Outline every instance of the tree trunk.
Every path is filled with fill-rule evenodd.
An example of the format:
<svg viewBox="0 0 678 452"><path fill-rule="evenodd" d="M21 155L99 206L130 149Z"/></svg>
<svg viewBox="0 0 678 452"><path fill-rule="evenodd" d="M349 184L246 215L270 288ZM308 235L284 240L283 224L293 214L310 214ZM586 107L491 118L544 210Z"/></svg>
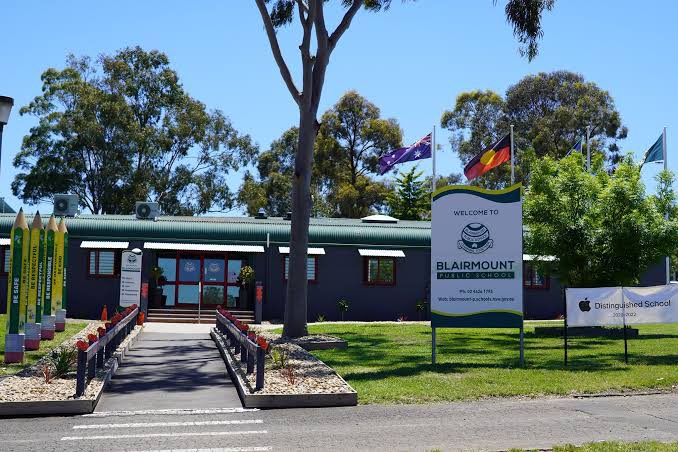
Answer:
<svg viewBox="0 0 678 452"><path fill-rule="evenodd" d="M300 337L307 334L307 252L309 237L309 228L311 208L310 181L314 146L317 130L315 111L301 111L300 118L298 147L295 162L295 169L293 178L292 201L291 235L290 240L289 271L286 295L283 335L289 337Z"/></svg>

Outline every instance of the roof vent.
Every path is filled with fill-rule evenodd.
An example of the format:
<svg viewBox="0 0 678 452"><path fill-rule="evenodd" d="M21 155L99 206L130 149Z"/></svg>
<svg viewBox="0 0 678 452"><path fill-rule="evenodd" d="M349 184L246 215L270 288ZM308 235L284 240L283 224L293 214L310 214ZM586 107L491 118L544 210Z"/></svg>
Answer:
<svg viewBox="0 0 678 452"><path fill-rule="evenodd" d="M292 212L287 212L284 218L286 220L291 221L292 217Z"/></svg>
<svg viewBox="0 0 678 452"><path fill-rule="evenodd" d="M376 214L378 215L373 215L361 218L362 223L382 223L393 224L398 223L399 219L386 215Z"/></svg>
<svg viewBox="0 0 678 452"><path fill-rule="evenodd" d="M257 214L255 218L260 219L266 219L267 217L267 215L265 210L263 207L259 209Z"/></svg>

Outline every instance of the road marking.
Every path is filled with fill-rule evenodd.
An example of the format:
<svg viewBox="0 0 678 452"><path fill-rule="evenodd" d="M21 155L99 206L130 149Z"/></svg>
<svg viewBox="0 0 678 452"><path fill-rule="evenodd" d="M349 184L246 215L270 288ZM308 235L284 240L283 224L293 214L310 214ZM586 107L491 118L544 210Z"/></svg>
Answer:
<svg viewBox="0 0 678 452"><path fill-rule="evenodd" d="M81 415L83 417L100 417L123 416L146 415L189 415L218 414L241 413L260 411L258 409L232 408L215 408L211 409L173 409L151 410L125 411L120 411L100 412Z"/></svg>
<svg viewBox="0 0 678 452"><path fill-rule="evenodd" d="M254 424L262 424L264 420L258 419L248 419L244 420L231 420L209 421L176 422L134 423L106 424L98 424L76 425L71 428L75 429L102 429L125 428L141 428L164 427L198 426L231 425Z"/></svg>
<svg viewBox="0 0 678 452"><path fill-rule="evenodd" d="M218 448L185 449L173 449L153 450L133 451L136 452L258 452L271 451L273 447L267 446L253 446L249 447L240 447Z"/></svg>
<svg viewBox="0 0 678 452"><path fill-rule="evenodd" d="M224 436L247 435L259 435L268 434L267 430L259 430L257 431L224 431L202 432L164 433L133 434L125 435L107 435L85 436L70 436L62 437L60 441L100 440L111 439L125 439L148 438L175 437L187 437L210 436Z"/></svg>

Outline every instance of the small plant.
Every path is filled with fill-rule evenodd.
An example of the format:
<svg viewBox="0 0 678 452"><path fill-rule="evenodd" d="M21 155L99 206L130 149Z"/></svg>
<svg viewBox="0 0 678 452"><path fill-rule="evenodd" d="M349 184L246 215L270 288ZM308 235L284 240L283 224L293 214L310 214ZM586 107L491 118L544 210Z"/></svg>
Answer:
<svg viewBox="0 0 678 452"><path fill-rule="evenodd" d="M254 270L249 266L246 265L241 267L238 278L238 282L243 286L245 286L254 282L255 276Z"/></svg>
<svg viewBox="0 0 678 452"><path fill-rule="evenodd" d="M407 316L403 315L401 315L397 317L396 321L399 322L403 322L407 321Z"/></svg>
<svg viewBox="0 0 678 452"><path fill-rule="evenodd" d="M285 349L277 347L273 347L271 353L271 357L273 361L274 368L285 369L289 366L289 351Z"/></svg>
<svg viewBox="0 0 678 452"><path fill-rule="evenodd" d="M43 365L41 370L46 384L50 384L52 379L53 379L53 375L51 366L48 364L44 364L46 365Z"/></svg>
<svg viewBox="0 0 678 452"><path fill-rule="evenodd" d="M422 314L426 309L427 301L422 299L422 300L417 301L415 308L418 314L418 320L422 321Z"/></svg>
<svg viewBox="0 0 678 452"><path fill-rule="evenodd" d="M296 376L294 370L292 366L283 369L281 373L290 385L295 385L296 381Z"/></svg>
<svg viewBox="0 0 678 452"><path fill-rule="evenodd" d="M341 314L341 320L344 321L345 313L348 311L349 307L349 302L345 299L340 299L338 302L338 307Z"/></svg>
<svg viewBox="0 0 678 452"><path fill-rule="evenodd" d="M316 319L316 322L319 323L325 322L326 320L325 316L321 314L319 314Z"/></svg>
<svg viewBox="0 0 678 452"><path fill-rule="evenodd" d="M71 372L76 362L76 350L74 349L62 347L54 350L47 355L47 365L50 367L51 375L50 381L53 378L62 378ZM43 373L44 375L44 368Z"/></svg>

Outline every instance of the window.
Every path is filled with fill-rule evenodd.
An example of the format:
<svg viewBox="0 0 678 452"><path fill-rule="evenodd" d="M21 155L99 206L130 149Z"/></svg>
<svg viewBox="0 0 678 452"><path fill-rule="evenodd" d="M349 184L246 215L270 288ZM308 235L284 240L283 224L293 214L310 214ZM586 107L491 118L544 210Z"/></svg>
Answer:
<svg viewBox="0 0 678 452"><path fill-rule="evenodd" d="M395 258L391 257L364 257L364 275L363 279L366 284L375 285L395 285L396 280L395 271Z"/></svg>
<svg viewBox="0 0 678 452"><path fill-rule="evenodd" d="M9 262L10 258L9 247L0 247L0 274L5 275L9 273Z"/></svg>
<svg viewBox="0 0 678 452"><path fill-rule="evenodd" d="M88 276L95 277L100 277L104 278L109 277L113 277L118 275L118 252L111 250L89 250L88 265Z"/></svg>
<svg viewBox="0 0 678 452"><path fill-rule="evenodd" d="M308 256L307 259L307 281L312 282L317 282L317 256ZM289 256L284 256L284 280L287 281L289 272Z"/></svg>
<svg viewBox="0 0 678 452"><path fill-rule="evenodd" d="M524 281L524 288L535 289L548 289L550 285L550 278L538 270L531 264L525 262L524 267L523 277Z"/></svg>

